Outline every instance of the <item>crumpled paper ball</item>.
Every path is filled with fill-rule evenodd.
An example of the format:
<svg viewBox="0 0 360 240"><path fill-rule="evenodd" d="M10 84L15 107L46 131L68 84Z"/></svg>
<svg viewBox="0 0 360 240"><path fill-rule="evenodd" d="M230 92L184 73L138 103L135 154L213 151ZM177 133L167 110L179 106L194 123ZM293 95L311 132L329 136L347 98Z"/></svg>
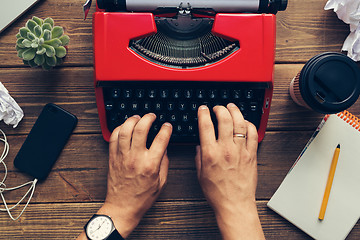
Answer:
<svg viewBox="0 0 360 240"><path fill-rule="evenodd" d="M328 10L333 9L336 14L337 14L338 18L342 20L346 23L350 25L350 32L351 32L345 41L343 45L342 50L348 52L348 56L355 61L360 61L360 0L329 0L323 9Z"/></svg>
<svg viewBox="0 0 360 240"><path fill-rule="evenodd" d="M3 120L8 125L13 125L14 129L22 119L24 115L23 111L13 98L10 96L8 91L0 81L0 121Z"/></svg>

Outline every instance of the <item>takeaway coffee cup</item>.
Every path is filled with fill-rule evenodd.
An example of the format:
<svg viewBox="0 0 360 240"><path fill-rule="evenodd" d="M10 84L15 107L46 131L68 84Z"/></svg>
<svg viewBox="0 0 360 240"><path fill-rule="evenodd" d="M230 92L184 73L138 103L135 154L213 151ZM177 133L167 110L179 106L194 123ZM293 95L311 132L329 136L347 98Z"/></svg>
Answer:
<svg viewBox="0 0 360 240"><path fill-rule="evenodd" d="M338 113L348 108L357 101L360 93L360 69L354 61L345 55L339 53L327 52L315 56L308 61L297 75L293 79L290 84L290 94L292 98L298 105L306 107L320 113L327 114Z"/></svg>

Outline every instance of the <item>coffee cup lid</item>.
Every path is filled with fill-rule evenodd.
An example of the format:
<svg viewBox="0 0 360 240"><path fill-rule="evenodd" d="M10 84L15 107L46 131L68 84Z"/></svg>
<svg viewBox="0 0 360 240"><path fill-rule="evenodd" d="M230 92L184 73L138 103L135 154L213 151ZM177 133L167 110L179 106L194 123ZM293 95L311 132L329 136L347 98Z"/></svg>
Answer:
<svg viewBox="0 0 360 240"><path fill-rule="evenodd" d="M305 102L315 111L326 114L331 113L336 113L344 110L348 108L357 101L360 93L360 69L353 60L343 54L339 53L327 52L318 55L309 60L305 65L300 73L299 84L301 94Z"/></svg>

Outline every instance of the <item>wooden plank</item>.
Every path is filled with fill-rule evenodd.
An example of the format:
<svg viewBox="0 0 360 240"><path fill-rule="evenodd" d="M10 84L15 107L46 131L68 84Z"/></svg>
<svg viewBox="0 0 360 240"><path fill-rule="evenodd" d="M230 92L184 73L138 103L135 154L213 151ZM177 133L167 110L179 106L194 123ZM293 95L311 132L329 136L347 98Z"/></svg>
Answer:
<svg viewBox="0 0 360 240"><path fill-rule="evenodd" d="M80 119L76 128L76 132L100 132L100 127L98 117L98 113L96 105L93 80L93 71L92 67L80 67L78 68L63 68L50 71L44 71L41 69L18 69L14 68L6 69L0 69L1 81L8 90L12 96L18 103L24 112L24 118L16 129L12 129L12 127L0 127L5 130L7 134L27 134L35 122L44 105L50 102L57 104L76 115Z"/></svg>
<svg viewBox="0 0 360 240"><path fill-rule="evenodd" d="M1 239L48 239L51 235L51 239L73 239L81 232L83 227L89 218L101 207L102 203L79 203L59 204L56 203L52 204L30 204L21 218L15 222L9 219L5 212L0 214L0 225ZM205 201L195 202L184 202L156 202L154 205L144 217L138 226L128 239L182 239L186 240L197 239L221 239L213 212ZM290 239L294 240L301 239L311 239L306 234L266 207L266 201L258 201L258 209L263 228L267 239ZM357 223L347 239L350 240L360 238L360 223Z"/></svg>
<svg viewBox="0 0 360 240"><path fill-rule="evenodd" d="M38 184L32 202L83 202L100 201L104 200L106 192L106 184L108 161L108 145L104 142L99 134L93 135L88 134L84 135L73 135L63 151L46 181ZM269 199L278 187L312 133L313 132L269 132L259 147L258 154L258 171L259 173L257 195L257 199ZM194 161L195 153L195 146L189 145L187 146L171 145L168 150L170 162L170 168L167 186L160 198L162 201L173 200L203 200L204 196L198 183ZM9 156L5 160L9 170L9 174L5 183L10 187L18 185L32 179L17 171L14 167L12 162L26 136L9 136L10 150ZM5 195L9 202L13 202L21 197L25 189L12 192Z"/></svg>
<svg viewBox="0 0 360 240"><path fill-rule="evenodd" d="M62 68L47 72L40 69L19 69L15 68L3 69L0 68L1 81L5 86L24 111L25 117L16 129L1 124L0 126L8 134L27 134L30 130L41 110L44 105L49 102L53 102L58 104L76 115L79 119L78 125L74 132L79 133L99 133L100 129L93 85L93 69L90 67L78 67L76 68ZM291 100L288 89L289 84L291 80L302 67L302 64L276 64L275 71L274 94L268 124L268 130L288 130L292 131L297 130L314 130L319 122L323 115L319 114L297 105ZM350 109L353 114L360 116L360 100Z"/></svg>
<svg viewBox="0 0 360 240"><path fill-rule="evenodd" d="M308 60L313 56L320 53L329 51L340 52L344 41L348 34L350 33L348 25L339 20L333 10L325 11L324 8L327 0L306 0L302 1L288 1L288 8L283 12L278 12L277 17L277 30L276 53L276 62L304 62Z"/></svg>
<svg viewBox="0 0 360 240"><path fill-rule="evenodd" d="M323 10L326 0L301 0L297 1L289 1L287 11L277 13L277 37L276 62L302 62L306 61L317 53L328 51L340 51L342 44L349 32L349 27L338 19L333 11L327 11ZM14 46L16 41L15 36L19 28L25 25L26 21L34 15L42 18L51 17L54 19L56 24L64 27L65 33L69 35L71 39L68 54L65 61L64 66L87 66L92 65L93 61L92 54L92 26L91 15L95 8L93 7L89 15L89 19L83 22L82 5L84 0L66 0L60 1L52 0L48 0L40 3L17 21L8 29L0 35L0 66L23 66L22 62L17 56Z"/></svg>

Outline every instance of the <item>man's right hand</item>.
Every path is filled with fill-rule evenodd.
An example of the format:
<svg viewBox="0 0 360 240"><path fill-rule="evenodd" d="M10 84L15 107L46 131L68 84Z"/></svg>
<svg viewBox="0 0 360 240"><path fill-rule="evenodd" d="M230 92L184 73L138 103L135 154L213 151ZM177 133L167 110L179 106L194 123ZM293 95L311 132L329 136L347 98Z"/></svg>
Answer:
<svg viewBox="0 0 360 240"><path fill-rule="evenodd" d="M220 230L224 239L264 239L263 233L258 216L255 197L257 182L257 155L258 138L257 131L254 125L244 119L239 109L233 104L228 104L227 108L220 106L213 107L218 123L218 137L216 140L214 126L211 120L209 109L205 106L201 106L198 111L200 144L197 148L196 163L198 178L206 198L214 210ZM240 138L234 135L239 134Z"/></svg>

